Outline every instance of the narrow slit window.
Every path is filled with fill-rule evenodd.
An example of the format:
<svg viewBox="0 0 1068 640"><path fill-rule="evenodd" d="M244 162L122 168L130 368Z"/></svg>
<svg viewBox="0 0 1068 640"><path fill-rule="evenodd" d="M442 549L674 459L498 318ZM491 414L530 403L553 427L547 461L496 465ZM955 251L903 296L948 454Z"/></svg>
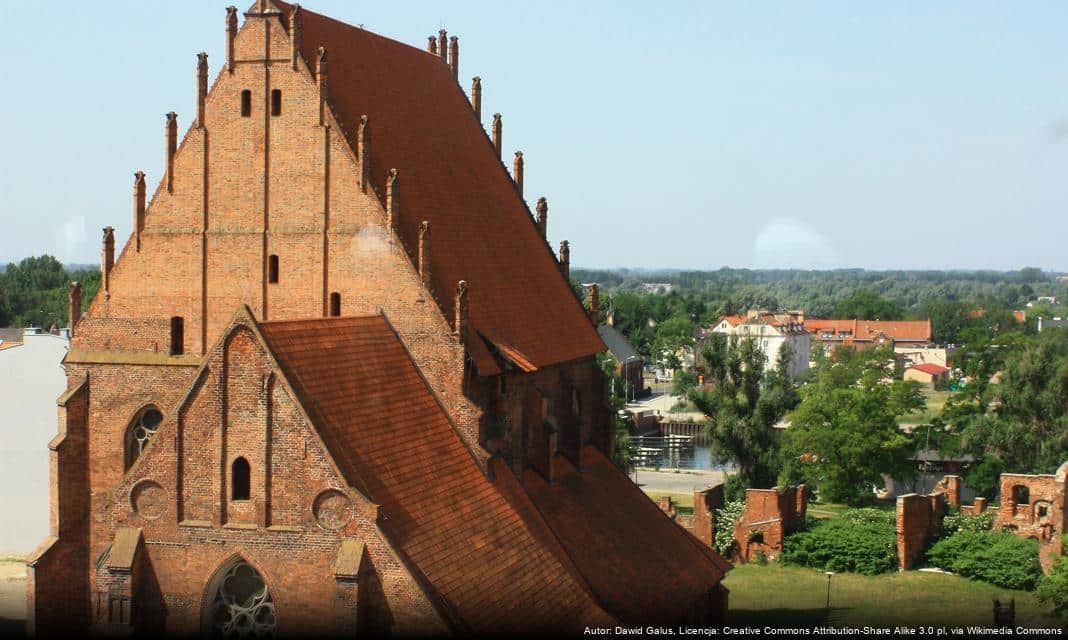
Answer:
<svg viewBox="0 0 1068 640"><path fill-rule="evenodd" d="M243 457L239 457L232 463L232 500L250 500L250 466L247 460Z"/></svg>
<svg viewBox="0 0 1068 640"><path fill-rule="evenodd" d="M334 292L330 294L330 315L335 317L341 315L341 298L339 292Z"/></svg>
<svg viewBox="0 0 1068 640"><path fill-rule="evenodd" d="M282 105L282 93L280 89L273 89L271 93L271 116L277 116L281 115Z"/></svg>
<svg viewBox="0 0 1068 640"><path fill-rule="evenodd" d="M277 255L269 255L268 276L269 283L279 283L279 260Z"/></svg>
<svg viewBox="0 0 1068 640"><path fill-rule="evenodd" d="M171 318L170 323L170 346L169 353L173 356L182 355L184 352L184 318L176 316Z"/></svg>
<svg viewBox="0 0 1068 640"><path fill-rule="evenodd" d="M251 117L251 90L246 89L241 92L241 117Z"/></svg>

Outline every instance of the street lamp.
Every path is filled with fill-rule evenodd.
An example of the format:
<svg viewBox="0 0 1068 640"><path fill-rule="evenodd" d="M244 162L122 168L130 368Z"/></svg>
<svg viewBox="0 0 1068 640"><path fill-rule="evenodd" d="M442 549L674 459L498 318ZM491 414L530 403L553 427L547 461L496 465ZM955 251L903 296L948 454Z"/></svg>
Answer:
<svg viewBox="0 0 1068 640"><path fill-rule="evenodd" d="M826 603L826 609L825 624L829 626L830 611L831 585L831 580L835 572L830 571L826 571L825 574L828 580L827 584Z"/></svg>

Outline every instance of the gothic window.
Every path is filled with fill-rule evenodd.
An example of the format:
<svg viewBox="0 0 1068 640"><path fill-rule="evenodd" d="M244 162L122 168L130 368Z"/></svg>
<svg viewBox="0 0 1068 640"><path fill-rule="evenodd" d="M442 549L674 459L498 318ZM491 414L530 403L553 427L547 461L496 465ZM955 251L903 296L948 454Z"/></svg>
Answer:
<svg viewBox="0 0 1068 640"><path fill-rule="evenodd" d="M339 292L334 292L330 294L330 316L341 316L341 298Z"/></svg>
<svg viewBox="0 0 1068 640"><path fill-rule="evenodd" d="M280 89L273 89L271 93L271 116L277 116L281 115L282 105L282 94Z"/></svg>
<svg viewBox="0 0 1068 640"><path fill-rule="evenodd" d="M269 258L268 279L270 283L279 283L279 259L277 255L270 255Z"/></svg>
<svg viewBox="0 0 1068 640"><path fill-rule="evenodd" d="M241 117L251 117L251 91L247 89L241 92Z"/></svg>
<svg viewBox="0 0 1068 640"><path fill-rule="evenodd" d="M232 500L246 500L250 499L250 466L247 460L243 457L238 457L232 464L232 475L231 479L232 495Z"/></svg>
<svg viewBox="0 0 1068 640"><path fill-rule="evenodd" d="M259 572L245 561L238 561L212 583L210 618L205 620L205 635L214 638L270 638L274 636L276 625L276 613L272 597L266 584Z"/></svg>
<svg viewBox="0 0 1068 640"><path fill-rule="evenodd" d="M156 432L163 418L161 412L152 405L143 409L127 429L125 439L125 468L129 469L140 455Z"/></svg>
<svg viewBox="0 0 1068 640"><path fill-rule="evenodd" d="M172 356L184 354L184 321L182 317L175 316L170 319L170 347L169 351Z"/></svg>

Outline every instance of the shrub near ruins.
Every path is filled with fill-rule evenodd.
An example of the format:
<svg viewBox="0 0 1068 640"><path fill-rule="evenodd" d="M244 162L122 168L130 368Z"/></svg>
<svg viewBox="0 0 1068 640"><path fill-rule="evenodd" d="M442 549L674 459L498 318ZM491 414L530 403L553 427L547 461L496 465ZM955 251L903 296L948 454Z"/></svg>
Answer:
<svg viewBox="0 0 1068 640"><path fill-rule="evenodd" d="M1038 555L1038 545L1035 540L1022 538L1008 532L980 531L961 531L934 544L926 556L933 565L962 576L979 580L1005 588L1031 590L1042 576Z"/></svg>
<svg viewBox="0 0 1068 640"><path fill-rule="evenodd" d="M811 525L808 529L787 536L784 541L784 548L780 558L784 563L824 570L875 575L892 571L897 568L896 535L892 513L873 509L858 509L845 512L841 517Z"/></svg>

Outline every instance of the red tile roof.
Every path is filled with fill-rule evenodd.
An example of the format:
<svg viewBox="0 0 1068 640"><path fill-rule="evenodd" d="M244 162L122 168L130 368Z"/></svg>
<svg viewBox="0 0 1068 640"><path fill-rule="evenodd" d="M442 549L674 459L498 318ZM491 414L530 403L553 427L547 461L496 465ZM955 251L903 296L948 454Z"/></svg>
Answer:
<svg viewBox="0 0 1068 640"><path fill-rule="evenodd" d="M349 482L381 507L380 526L397 550L414 564L458 618L460 626L478 635L543 631L574 633L579 623L607 626L615 623L594 601L576 573L548 543L544 524L523 514L514 488L509 492L506 477L493 484L483 475L388 322L381 315L262 323L259 327L285 375ZM621 499L614 496L609 502L615 506Z"/></svg>
<svg viewBox="0 0 1068 640"><path fill-rule="evenodd" d="M433 54L301 8L302 57L314 65L320 45L327 49L329 101L353 148L361 115L368 115L371 129L370 156L372 183L382 190L389 170L397 167L401 181L398 232L407 248L416 248L420 221L430 221L433 231L432 264L433 290L447 317L452 318L453 295L458 280L470 283L469 324L472 334L494 335L536 368L595 354L606 349L561 273L552 251L536 229L529 212L449 67ZM486 349L474 347L469 350L482 374L499 370ZM291 5L275 0L275 4L287 14L286 29Z"/></svg>
<svg viewBox="0 0 1068 640"><path fill-rule="evenodd" d="M912 321L889 321L854 319L805 319L804 324L805 329L813 333L831 331L835 333L846 332L856 341L873 341L879 333L896 341L930 342L932 334L931 324L930 320Z"/></svg>
<svg viewBox="0 0 1068 640"><path fill-rule="evenodd" d="M650 499L595 447L587 445L581 452L584 468L580 473L560 454L554 460L554 482L550 484L534 470L525 471L523 483L534 503L606 610L628 623L641 624L672 623L684 619L691 606L717 586L731 565L711 549L666 517Z"/></svg>
<svg viewBox="0 0 1068 640"><path fill-rule="evenodd" d="M949 371L949 368L932 363L922 363L908 367L913 369L936 376L942 375Z"/></svg>

